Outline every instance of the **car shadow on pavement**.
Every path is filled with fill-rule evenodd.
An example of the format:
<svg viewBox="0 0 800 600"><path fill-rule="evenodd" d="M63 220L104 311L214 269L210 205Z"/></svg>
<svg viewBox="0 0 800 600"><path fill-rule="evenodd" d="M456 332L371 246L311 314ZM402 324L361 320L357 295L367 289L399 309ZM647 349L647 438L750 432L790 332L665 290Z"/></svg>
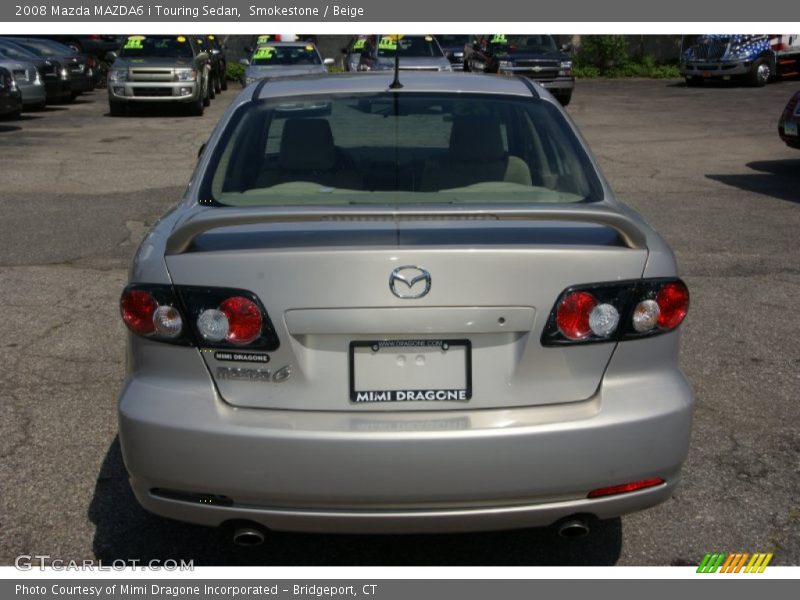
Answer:
<svg viewBox="0 0 800 600"><path fill-rule="evenodd" d="M622 542L622 527L620 518L595 523L591 535L577 539L561 539L552 527L476 534L414 535L330 535L271 532L261 546L249 549L232 544L230 529L201 527L160 518L147 512L138 505L129 486L118 439L116 437L107 453L98 477L88 516L96 527L93 545L94 555L106 564L119 560L147 565L150 561L193 560L195 566L259 565L337 566L341 565L364 566L382 565L389 566L414 565L438 566L475 565L479 566L558 565L615 565L619 558Z"/></svg>
<svg viewBox="0 0 800 600"><path fill-rule="evenodd" d="M783 160L758 161L747 163L747 167L758 173L750 174L707 174L706 177L712 180L747 191L767 195L782 200L800 203L800 159L787 159Z"/></svg>
<svg viewBox="0 0 800 600"><path fill-rule="evenodd" d="M22 129L21 127L17 126L11 126L0 124L0 133L5 133L9 132L18 131Z"/></svg>

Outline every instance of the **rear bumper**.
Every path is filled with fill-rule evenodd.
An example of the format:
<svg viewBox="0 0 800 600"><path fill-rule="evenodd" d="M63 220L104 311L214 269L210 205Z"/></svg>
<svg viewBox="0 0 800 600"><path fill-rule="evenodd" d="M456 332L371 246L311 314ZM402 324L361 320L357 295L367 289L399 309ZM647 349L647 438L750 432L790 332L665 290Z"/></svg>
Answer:
<svg viewBox="0 0 800 600"><path fill-rule="evenodd" d="M276 530L367 533L471 531L548 525L576 512L609 518L650 507L669 498L679 478L680 469L688 450L693 400L691 390L677 367L648 372L637 368L637 341L619 348L596 395L584 402L514 409L444 411L324 412L232 408L219 399L209 382L130 376L122 393L119 408L120 439L133 490L144 508L166 517L214 526L229 520L250 520ZM659 476L667 483L639 492L589 500L586 494L596 488L621 484ZM225 496L225 505L179 500L154 490Z"/></svg>

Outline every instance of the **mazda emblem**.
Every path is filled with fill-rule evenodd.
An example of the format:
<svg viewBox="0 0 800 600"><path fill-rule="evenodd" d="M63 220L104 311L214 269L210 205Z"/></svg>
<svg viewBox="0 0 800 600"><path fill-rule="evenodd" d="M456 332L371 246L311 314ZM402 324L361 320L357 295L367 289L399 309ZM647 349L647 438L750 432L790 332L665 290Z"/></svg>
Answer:
<svg viewBox="0 0 800 600"><path fill-rule="evenodd" d="M414 299L423 297L428 293L431 287L431 277L428 271L422 268L410 265L396 267L391 273L389 279L389 287L391 291L396 297L404 299Z"/></svg>

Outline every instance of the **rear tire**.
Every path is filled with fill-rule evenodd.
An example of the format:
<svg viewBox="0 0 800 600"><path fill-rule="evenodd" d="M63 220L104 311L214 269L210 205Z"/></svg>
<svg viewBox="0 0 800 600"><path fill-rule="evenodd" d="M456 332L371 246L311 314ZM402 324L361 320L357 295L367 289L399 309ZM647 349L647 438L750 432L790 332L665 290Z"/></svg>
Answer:
<svg viewBox="0 0 800 600"><path fill-rule="evenodd" d="M215 95L220 93L222 91L222 87L219 74L214 78L214 83L213 90Z"/></svg>
<svg viewBox="0 0 800 600"><path fill-rule="evenodd" d="M208 88L208 97L210 100L215 98L216 96L216 85L213 81L209 81Z"/></svg>
<svg viewBox="0 0 800 600"><path fill-rule="evenodd" d="M221 90L226 91L227 91L228 87L227 72L226 74L227 69L226 68L223 72L221 84Z"/></svg>

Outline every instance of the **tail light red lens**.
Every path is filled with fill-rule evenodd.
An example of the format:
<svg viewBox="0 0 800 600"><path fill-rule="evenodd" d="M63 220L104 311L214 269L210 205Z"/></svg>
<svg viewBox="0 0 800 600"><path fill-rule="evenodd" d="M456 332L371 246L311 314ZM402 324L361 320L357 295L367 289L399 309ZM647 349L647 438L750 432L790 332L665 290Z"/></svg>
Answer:
<svg viewBox="0 0 800 600"><path fill-rule="evenodd" d="M155 330L155 326L153 317L159 305L155 299L148 291L137 289L133 289L123 293L120 303L121 314L124 322L129 329L136 334L146 336L152 334Z"/></svg>
<svg viewBox="0 0 800 600"><path fill-rule="evenodd" d="M556 318L559 331L570 340L581 340L590 335L591 331L589 322L590 314L597 304L595 297L590 293L582 291L577 291L568 294L560 303L557 310Z"/></svg>
<svg viewBox="0 0 800 600"><path fill-rule="evenodd" d="M640 481L619 485L600 488L591 491L587 496L589 498L595 498L626 493L639 490L657 486L663 484L664 480L660 478L649 478L651 479L640 480Z"/></svg>
<svg viewBox="0 0 800 600"><path fill-rule="evenodd" d="M229 329L226 338L231 344L244 345L251 343L260 336L262 327L262 318L260 309L256 303L246 297L236 296L227 299L219 306L219 310L227 316Z"/></svg>
<svg viewBox="0 0 800 600"><path fill-rule="evenodd" d="M684 319L688 311L689 299L689 295L688 290L683 282L676 281L674 282L666 283L657 294L656 301L660 309L660 314L658 318L658 326L663 329L670 330L679 326Z"/></svg>

